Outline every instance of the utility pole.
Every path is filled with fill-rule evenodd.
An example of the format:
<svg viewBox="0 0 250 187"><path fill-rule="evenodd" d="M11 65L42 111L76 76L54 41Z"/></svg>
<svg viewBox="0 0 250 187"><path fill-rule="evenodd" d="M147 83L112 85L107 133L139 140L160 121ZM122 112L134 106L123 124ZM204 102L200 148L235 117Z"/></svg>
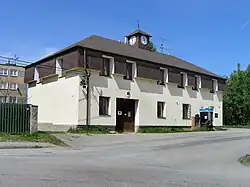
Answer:
<svg viewBox="0 0 250 187"><path fill-rule="evenodd" d="M85 89L87 90L86 97L86 102L87 100L86 105L86 109L87 107L86 114L86 126L88 130L90 123L90 85L89 81L90 77L90 73L86 70L88 69L85 69L86 83L87 88Z"/></svg>

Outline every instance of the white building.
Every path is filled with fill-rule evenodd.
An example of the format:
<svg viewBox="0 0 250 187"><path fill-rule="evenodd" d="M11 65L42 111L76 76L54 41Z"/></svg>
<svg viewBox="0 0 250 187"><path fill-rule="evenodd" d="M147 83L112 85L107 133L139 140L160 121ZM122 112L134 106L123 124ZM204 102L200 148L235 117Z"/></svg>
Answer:
<svg viewBox="0 0 250 187"><path fill-rule="evenodd" d="M97 36L92 36L39 61L27 66L26 69L25 81L29 83L28 96L28 102L39 107L38 120L40 128L67 129L71 126L85 125L87 118L90 125L113 126L116 130L133 132L142 127L173 126L187 127L192 125L192 117L199 113L201 108L213 108L213 125L218 126L222 126L222 96L225 85L225 79L204 69L172 56L150 51L151 47L149 41L151 36L141 30L137 30L126 37L126 43L121 42L108 39ZM89 81L89 94L87 94L86 82L86 71L90 74ZM87 110L87 95L89 96L89 107Z"/></svg>

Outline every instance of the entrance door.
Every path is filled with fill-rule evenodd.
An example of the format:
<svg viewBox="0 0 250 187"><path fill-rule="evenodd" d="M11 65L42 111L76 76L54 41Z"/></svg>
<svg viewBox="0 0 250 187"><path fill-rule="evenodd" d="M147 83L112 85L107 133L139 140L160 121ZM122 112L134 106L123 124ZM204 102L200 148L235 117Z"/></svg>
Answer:
<svg viewBox="0 0 250 187"><path fill-rule="evenodd" d="M135 111L135 100L129 99L123 99L117 98L116 101L116 130L119 132L134 132Z"/></svg>

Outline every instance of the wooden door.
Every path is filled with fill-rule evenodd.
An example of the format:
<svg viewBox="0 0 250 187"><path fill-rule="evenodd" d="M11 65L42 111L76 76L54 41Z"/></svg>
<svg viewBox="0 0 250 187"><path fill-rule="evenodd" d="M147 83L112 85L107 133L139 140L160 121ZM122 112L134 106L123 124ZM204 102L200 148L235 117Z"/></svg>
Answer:
<svg viewBox="0 0 250 187"><path fill-rule="evenodd" d="M119 132L134 132L134 128L135 112L135 100L129 99L117 99L116 108L116 130Z"/></svg>

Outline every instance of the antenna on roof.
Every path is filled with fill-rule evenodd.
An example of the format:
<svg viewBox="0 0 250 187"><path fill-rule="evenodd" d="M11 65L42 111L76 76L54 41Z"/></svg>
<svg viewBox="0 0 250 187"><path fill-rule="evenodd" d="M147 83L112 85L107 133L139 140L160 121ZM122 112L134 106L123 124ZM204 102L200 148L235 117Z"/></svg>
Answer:
<svg viewBox="0 0 250 187"><path fill-rule="evenodd" d="M168 41L168 40L164 38L160 38L161 42L160 47L162 55L163 54L165 49L166 50L168 51L167 54L170 55L169 49L170 51L170 49L164 47L164 42Z"/></svg>
<svg viewBox="0 0 250 187"><path fill-rule="evenodd" d="M137 23L137 29L141 28L140 27L140 20L138 18Z"/></svg>

